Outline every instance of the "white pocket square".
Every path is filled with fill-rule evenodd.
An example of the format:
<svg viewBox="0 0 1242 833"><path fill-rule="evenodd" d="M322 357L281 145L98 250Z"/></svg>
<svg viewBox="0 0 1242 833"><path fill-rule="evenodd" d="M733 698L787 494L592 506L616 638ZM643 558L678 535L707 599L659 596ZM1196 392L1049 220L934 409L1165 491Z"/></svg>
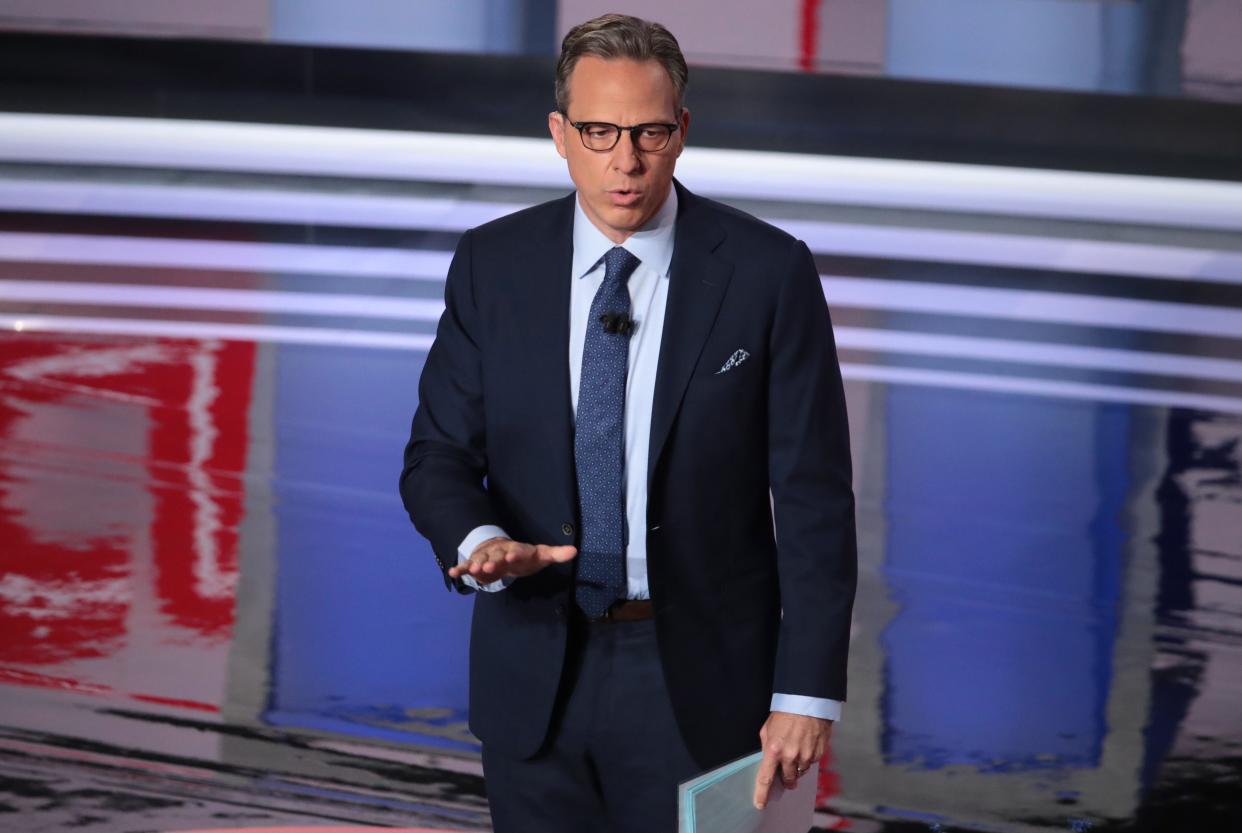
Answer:
<svg viewBox="0 0 1242 833"><path fill-rule="evenodd" d="M724 373L740 365L748 359L750 355L745 349L738 349L732 354L716 374L717 375Z"/></svg>

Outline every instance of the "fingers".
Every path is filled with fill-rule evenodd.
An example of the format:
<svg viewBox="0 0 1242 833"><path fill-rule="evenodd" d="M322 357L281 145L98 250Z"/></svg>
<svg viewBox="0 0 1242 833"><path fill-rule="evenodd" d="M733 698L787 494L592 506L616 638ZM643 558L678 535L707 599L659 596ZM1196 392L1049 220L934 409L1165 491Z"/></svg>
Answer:
<svg viewBox="0 0 1242 833"><path fill-rule="evenodd" d="M796 788L798 778L803 774L802 764L793 759L782 759L779 772L787 790Z"/></svg>
<svg viewBox="0 0 1242 833"><path fill-rule="evenodd" d="M769 744L767 750L776 762L775 775L780 778L786 789L794 789L797 784L798 778L805 773L808 765L802 762L810 755L802 755L797 744L788 740L777 739Z"/></svg>
<svg viewBox="0 0 1242 833"><path fill-rule="evenodd" d="M506 555L512 548L526 546L505 538L491 538L475 547L468 560L449 569L448 574L452 578L468 575L482 581L492 581L501 577L499 570L500 565L504 564Z"/></svg>
<svg viewBox="0 0 1242 833"><path fill-rule="evenodd" d="M810 760L816 764L823 758L827 743L831 733L832 724L829 723L827 732L817 740L814 747L813 754Z"/></svg>
<svg viewBox="0 0 1242 833"><path fill-rule="evenodd" d="M546 564L553 563L564 563L573 559L577 554L577 548L568 545L560 546L536 545L537 557Z"/></svg>
<svg viewBox="0 0 1242 833"><path fill-rule="evenodd" d="M509 573L517 575L529 575L553 563L563 563L573 559L577 553L576 547L569 546L529 545L523 544L508 549L503 559L505 568Z"/></svg>
<svg viewBox="0 0 1242 833"><path fill-rule="evenodd" d="M799 779L816 767L823 754L831 727L830 721L778 712L774 712L761 730L760 737L764 756L756 779L755 806L761 810L767 803L772 782L779 777L786 789L795 789Z"/></svg>
<svg viewBox="0 0 1242 833"><path fill-rule="evenodd" d="M754 806L758 809L763 809L767 803L772 783L776 776L779 760L765 744L764 753L756 778L754 797Z"/></svg>
<svg viewBox="0 0 1242 833"><path fill-rule="evenodd" d="M449 569L448 575L454 579L467 575L485 583L509 576L527 576L552 563L564 563L576 557L577 549L571 546L532 545L503 538L493 538L478 545L467 560Z"/></svg>

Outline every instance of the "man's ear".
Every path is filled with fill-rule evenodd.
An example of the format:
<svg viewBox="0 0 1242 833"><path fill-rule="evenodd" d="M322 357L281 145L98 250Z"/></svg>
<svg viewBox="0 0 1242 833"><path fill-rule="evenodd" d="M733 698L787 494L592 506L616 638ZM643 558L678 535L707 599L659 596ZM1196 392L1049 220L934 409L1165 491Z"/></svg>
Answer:
<svg viewBox="0 0 1242 833"><path fill-rule="evenodd" d="M566 122L564 116L557 111L551 111L548 116L548 127L559 155L563 158L567 158L565 147L565 132Z"/></svg>
<svg viewBox="0 0 1242 833"><path fill-rule="evenodd" d="M688 108L682 107L681 114L678 122L680 127L679 145L677 155L679 157L685 146L690 122L690 112Z"/></svg>

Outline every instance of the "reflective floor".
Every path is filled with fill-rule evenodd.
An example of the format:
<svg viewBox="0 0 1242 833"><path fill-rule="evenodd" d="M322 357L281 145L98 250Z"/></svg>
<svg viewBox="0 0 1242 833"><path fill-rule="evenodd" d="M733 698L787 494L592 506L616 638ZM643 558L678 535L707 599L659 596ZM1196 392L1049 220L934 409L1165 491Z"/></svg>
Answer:
<svg viewBox="0 0 1242 833"><path fill-rule="evenodd" d="M10 211L0 221L0 537L0 830L109 833L305 823L489 829L477 744L465 728L468 598L445 593L429 549L408 524L395 490L400 456L442 284L409 275L440 269L454 235L445 230L303 229L253 221L125 215L104 211ZM859 505L861 575L852 639L849 700L818 782L819 830L1073 830L1234 831L1242 829L1242 335L1236 250L1201 261L1210 276L1139 277L1124 285L1069 260L1088 244L1067 245L1040 270L936 253L937 262L876 250L865 257L824 237L815 249L842 337ZM1113 272L1166 268L1140 257ZM454 196L437 210L462 212L470 200ZM396 252L408 259L389 270L375 264ZM1085 310L1126 321L1074 320ZM35 192L50 181L23 169Z"/></svg>

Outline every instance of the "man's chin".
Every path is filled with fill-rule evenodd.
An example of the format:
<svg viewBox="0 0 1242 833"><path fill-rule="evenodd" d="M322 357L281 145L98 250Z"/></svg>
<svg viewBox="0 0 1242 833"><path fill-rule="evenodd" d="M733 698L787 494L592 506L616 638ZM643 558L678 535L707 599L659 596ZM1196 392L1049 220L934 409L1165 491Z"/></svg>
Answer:
<svg viewBox="0 0 1242 833"><path fill-rule="evenodd" d="M627 236L640 227L642 223L642 212L631 209L619 210L613 207L604 207L592 206L592 210L586 212L592 223L609 237L615 237L619 235Z"/></svg>
<svg viewBox="0 0 1242 833"><path fill-rule="evenodd" d="M602 215L611 227L629 232L639 229L648 218L647 207L645 203L637 203L631 206L610 206Z"/></svg>

